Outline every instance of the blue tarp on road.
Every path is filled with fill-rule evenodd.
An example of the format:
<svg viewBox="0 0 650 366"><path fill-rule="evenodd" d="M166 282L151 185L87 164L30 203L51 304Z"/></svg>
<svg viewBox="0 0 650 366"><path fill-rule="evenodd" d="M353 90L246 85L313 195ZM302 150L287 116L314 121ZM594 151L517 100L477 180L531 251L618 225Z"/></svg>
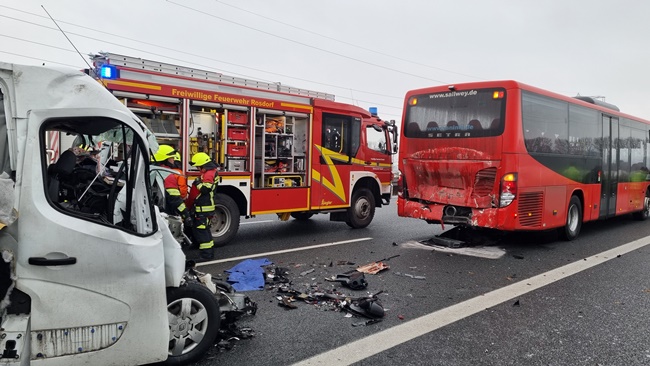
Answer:
<svg viewBox="0 0 650 366"><path fill-rule="evenodd" d="M264 258L262 259L248 259L239 263L230 269L225 271L230 274L227 281L232 284L233 288L237 291L245 291L260 290L264 289L265 279L263 266L273 264L268 259Z"/></svg>

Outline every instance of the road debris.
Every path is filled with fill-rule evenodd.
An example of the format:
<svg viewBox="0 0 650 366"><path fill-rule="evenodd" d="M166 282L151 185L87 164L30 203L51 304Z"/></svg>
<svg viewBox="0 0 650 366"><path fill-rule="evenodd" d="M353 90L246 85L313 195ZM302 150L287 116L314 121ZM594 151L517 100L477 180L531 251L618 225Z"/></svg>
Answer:
<svg viewBox="0 0 650 366"><path fill-rule="evenodd" d="M283 267L275 267L275 268L268 272L267 271L266 277L267 279L277 283L287 283L289 282L288 275L288 269Z"/></svg>
<svg viewBox="0 0 650 366"><path fill-rule="evenodd" d="M408 241L401 244L401 247L405 249L419 249L444 253L471 256L489 259L499 259L507 252L503 249L494 246L484 246L468 247L466 246L458 248L451 248L446 246L431 244L425 241L417 242L419 241Z"/></svg>
<svg viewBox="0 0 650 366"><path fill-rule="evenodd" d="M297 290L289 279L288 273L284 274L287 282L274 281L274 275L279 270L267 267L267 285L277 290L276 298L278 305L288 310L297 308L297 302L303 302L323 311L331 311L345 313L345 317L364 317L370 319L379 319L384 317L385 310L378 297L381 291L374 294L358 296L352 296L338 291L332 288L325 288L319 283L306 284L306 290ZM368 285L365 279L364 273L354 270L341 274L324 279L329 282L339 282L351 289L361 290ZM363 325L370 325L376 322L363 322Z"/></svg>
<svg viewBox="0 0 650 366"><path fill-rule="evenodd" d="M383 321L380 319L368 319L368 320L361 322L353 323L352 325L353 327L364 326L377 323Z"/></svg>
<svg viewBox="0 0 650 366"><path fill-rule="evenodd" d="M239 319L245 316L254 316L257 312L259 306L243 293L238 293L234 287L227 282L215 279L210 273L204 273L197 270L194 263L190 262L184 276L186 281L211 281L206 286L214 293L217 299L221 315L220 328L217 336L215 339L215 346L220 350L232 350L235 341L250 338L254 336L254 331L250 328L239 327L236 323Z"/></svg>
<svg viewBox="0 0 650 366"><path fill-rule="evenodd" d="M312 269L307 270L300 273L300 276L305 276L310 273L314 272L314 271L313 267Z"/></svg>
<svg viewBox="0 0 650 366"><path fill-rule="evenodd" d="M376 274L379 272L390 268L389 266L380 261L381 262L375 262L364 265L357 268L357 271L369 274Z"/></svg>
<svg viewBox="0 0 650 366"><path fill-rule="evenodd" d="M414 279L422 280L426 280L426 277L424 276L420 276L407 273L395 272L394 273L395 275L402 276Z"/></svg>
<svg viewBox="0 0 650 366"><path fill-rule="evenodd" d="M288 309L295 309L298 307L292 303L292 299L288 297L284 296L279 296L280 303L279 301L278 306L284 307Z"/></svg>
<svg viewBox="0 0 650 366"><path fill-rule="evenodd" d="M363 273L355 270L344 274L340 274L332 277L333 278L325 278L325 280L332 282L339 282L345 286L353 290L361 290L367 288L368 284Z"/></svg>

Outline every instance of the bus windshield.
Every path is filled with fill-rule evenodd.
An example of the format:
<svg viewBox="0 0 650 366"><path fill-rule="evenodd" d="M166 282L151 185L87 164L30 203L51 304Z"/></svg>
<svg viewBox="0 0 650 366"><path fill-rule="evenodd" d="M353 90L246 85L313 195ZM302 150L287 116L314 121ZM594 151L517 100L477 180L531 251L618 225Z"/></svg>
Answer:
<svg viewBox="0 0 650 366"><path fill-rule="evenodd" d="M496 136L502 134L505 106L505 88L491 88L489 89L477 89L417 95L409 98L405 117L406 127L404 133L405 137L416 138L454 138Z"/></svg>

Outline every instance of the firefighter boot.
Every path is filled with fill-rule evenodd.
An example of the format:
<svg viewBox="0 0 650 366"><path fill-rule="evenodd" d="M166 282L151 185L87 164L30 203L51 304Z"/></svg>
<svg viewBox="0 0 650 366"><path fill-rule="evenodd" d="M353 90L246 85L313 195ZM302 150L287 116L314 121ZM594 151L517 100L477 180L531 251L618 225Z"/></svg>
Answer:
<svg viewBox="0 0 650 366"><path fill-rule="evenodd" d="M206 249L200 249L199 251L199 255L200 259L205 260L210 260L214 259L214 252L213 248L210 248Z"/></svg>

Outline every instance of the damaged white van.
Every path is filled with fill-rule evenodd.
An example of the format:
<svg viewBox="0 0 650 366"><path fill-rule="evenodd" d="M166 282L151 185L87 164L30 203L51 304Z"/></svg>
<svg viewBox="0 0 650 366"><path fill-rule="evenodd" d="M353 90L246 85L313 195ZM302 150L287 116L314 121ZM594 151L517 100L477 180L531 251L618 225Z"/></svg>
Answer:
<svg viewBox="0 0 650 366"><path fill-rule="evenodd" d="M178 365L196 361L212 346L219 329L220 313L218 300L208 288L187 276L184 255L153 202L149 176L150 149L156 151L155 141L143 123L100 84L80 71L0 63L0 269L0 365L135 365L159 362ZM97 161L85 146L103 146L118 148L120 159L111 170ZM72 141L71 146L53 152L51 139Z"/></svg>

